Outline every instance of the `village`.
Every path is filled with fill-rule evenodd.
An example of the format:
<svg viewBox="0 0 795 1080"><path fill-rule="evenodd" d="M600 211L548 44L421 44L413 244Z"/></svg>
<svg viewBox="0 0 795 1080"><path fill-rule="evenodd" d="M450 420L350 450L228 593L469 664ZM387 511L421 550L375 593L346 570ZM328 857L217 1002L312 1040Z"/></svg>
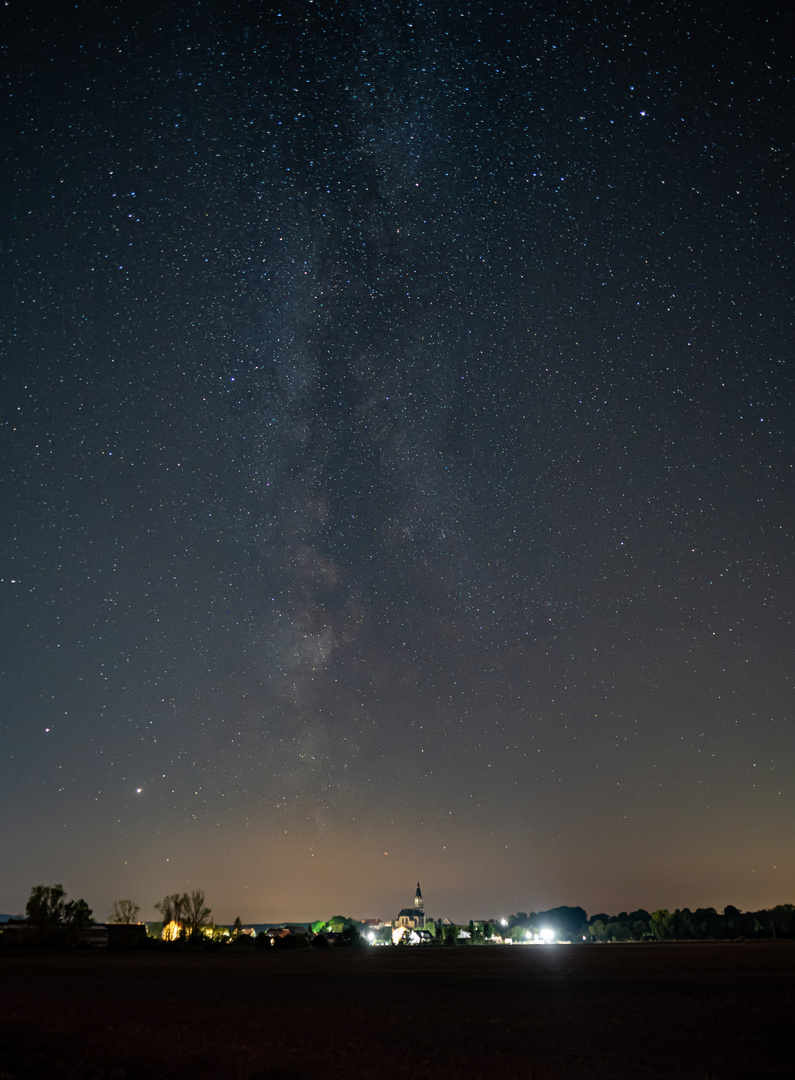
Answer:
<svg viewBox="0 0 795 1080"><path fill-rule="evenodd" d="M256 938L262 933L273 945L284 944L290 940L305 944L323 939L329 944L349 944L356 940L375 946L394 945L453 944L466 942L495 944L546 943L558 940L559 934L554 928L546 927L539 931L522 928L515 934L508 928L508 920L490 919L471 920L467 926L458 926L447 918L433 919L426 914L420 883L417 883L412 906L401 909L394 919L387 921L378 918L356 920L337 915L326 921L307 924L288 923L283 925L264 924L241 928L240 933Z"/></svg>
<svg viewBox="0 0 795 1080"><path fill-rule="evenodd" d="M527 925L527 918L469 920L468 925L457 925L447 918L432 918L427 914L419 881L412 902L391 919L371 918L358 919L340 915L308 922L243 923L238 917L230 926L215 923L200 891L189 894L172 894L154 906L162 916L160 921L141 920L139 906L130 900L118 900L108 921L96 922L85 900L67 901L62 886L35 886L27 906L27 916L0 916L0 946L32 944L69 944L90 948L137 948L153 942L202 944L266 945L280 948L370 945L493 944L545 944L570 940L573 923L585 920L583 909L558 909L564 915L549 925ZM575 911L574 921L565 915Z"/></svg>
<svg viewBox="0 0 795 1080"><path fill-rule="evenodd" d="M29 946L129 949L177 945L294 948L316 948L361 946L540 945L598 943L792 939L795 935L795 905L781 904L770 910L745 911L727 904L720 913L715 908L639 910L611 915L600 913L588 916L582 907L561 906L540 912L518 912L507 917L477 918L463 924L428 915L419 881L411 902L390 919L350 917L338 914L308 922L292 921L244 923L238 916L231 925L215 923L202 891L169 894L153 906L161 917L159 921L143 920L139 904L127 899L115 901L107 921L99 923L85 900L68 900L62 885L33 887L23 916L0 915L0 947Z"/></svg>

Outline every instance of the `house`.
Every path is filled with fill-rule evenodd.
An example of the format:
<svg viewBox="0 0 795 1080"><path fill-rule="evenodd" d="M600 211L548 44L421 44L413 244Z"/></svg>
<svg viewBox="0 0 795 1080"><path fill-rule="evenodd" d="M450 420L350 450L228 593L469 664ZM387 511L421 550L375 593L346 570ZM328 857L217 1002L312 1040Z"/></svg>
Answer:
<svg viewBox="0 0 795 1080"><path fill-rule="evenodd" d="M307 926L296 924L286 924L281 926L275 926L271 927L265 932L272 946L281 945L307 945L312 936L311 931Z"/></svg>
<svg viewBox="0 0 795 1080"><path fill-rule="evenodd" d="M107 948L109 941L109 934L107 925L93 923L88 926L81 928L78 932L78 943L81 947L102 948Z"/></svg>

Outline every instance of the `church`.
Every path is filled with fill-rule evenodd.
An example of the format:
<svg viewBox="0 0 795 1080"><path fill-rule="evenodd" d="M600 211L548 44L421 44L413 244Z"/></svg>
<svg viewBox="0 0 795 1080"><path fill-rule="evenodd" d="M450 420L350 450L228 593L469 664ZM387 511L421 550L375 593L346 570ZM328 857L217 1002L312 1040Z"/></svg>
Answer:
<svg viewBox="0 0 795 1080"><path fill-rule="evenodd" d="M402 909L395 921L395 927L405 927L409 929L420 929L424 928L426 921L423 899L420 887L420 883L418 881L415 894L413 907Z"/></svg>

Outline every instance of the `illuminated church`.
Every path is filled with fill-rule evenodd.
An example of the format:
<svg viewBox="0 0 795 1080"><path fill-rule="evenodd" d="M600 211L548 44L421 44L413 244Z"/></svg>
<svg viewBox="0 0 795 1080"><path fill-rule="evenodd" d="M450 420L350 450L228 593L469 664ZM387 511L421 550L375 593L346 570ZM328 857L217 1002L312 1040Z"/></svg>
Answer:
<svg viewBox="0 0 795 1080"><path fill-rule="evenodd" d="M411 929L419 929L424 928L426 920L424 909L424 904L419 882L418 881L415 894L413 907L402 909L399 914L395 922L395 926L401 926Z"/></svg>

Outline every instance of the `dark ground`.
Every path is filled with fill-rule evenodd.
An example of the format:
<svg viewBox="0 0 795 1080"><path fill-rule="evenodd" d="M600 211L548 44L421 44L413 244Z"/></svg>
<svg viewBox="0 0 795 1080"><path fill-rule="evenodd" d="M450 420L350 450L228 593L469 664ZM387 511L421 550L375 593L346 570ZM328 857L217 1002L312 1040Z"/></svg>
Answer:
<svg viewBox="0 0 795 1080"><path fill-rule="evenodd" d="M795 1077L795 943L583 946L533 947L379 948L288 953L271 949L74 954L10 952L0 956L0 1080L77 1080L135 1080L188 1077L192 1080L337 1080L341 1078L519 1078L525 1080L560 1078L720 1078Z"/></svg>

